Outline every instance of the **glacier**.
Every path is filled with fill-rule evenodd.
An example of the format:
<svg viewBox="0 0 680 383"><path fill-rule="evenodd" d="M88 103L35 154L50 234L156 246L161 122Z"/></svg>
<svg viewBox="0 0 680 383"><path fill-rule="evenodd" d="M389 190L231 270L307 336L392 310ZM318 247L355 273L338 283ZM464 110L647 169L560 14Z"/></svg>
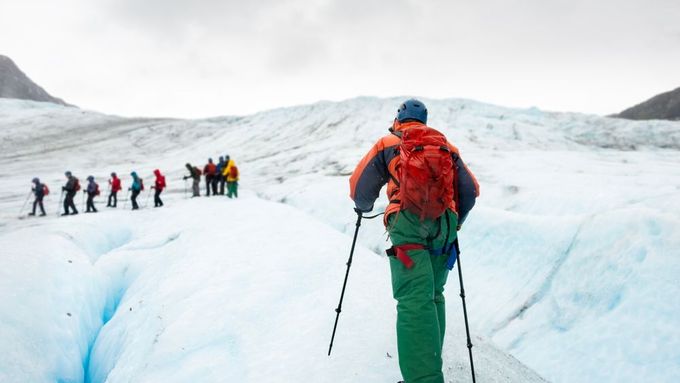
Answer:
<svg viewBox="0 0 680 383"><path fill-rule="evenodd" d="M116 382L121 381L398 381L393 330L394 314L383 251L387 244L380 220L363 224L333 357L324 357L355 219L346 180L361 156L388 128L400 99L363 98L336 103L326 102L241 116L193 120L125 118L47 104L10 100L0 100L0 180L0 242L3 249L0 285L0 346L5 357L0 364L0 381ZM680 123L660 121L636 122L578 114L502 108L469 100L425 100L430 110L430 125L446 133L480 181L483 193L460 235L466 290L480 381L519 381L592 382L675 381L680 374L680 304L677 298L680 270ZM165 171L169 184L167 210L116 211L56 220L56 207L63 171L70 170L82 179L93 173L102 184L111 170L123 175L134 168L148 180L154 167ZM183 163L198 163L229 153L241 169L245 198L238 201L184 200ZM456 277L450 279L447 292L449 323L445 372L451 381L469 381ZM32 176L40 176L54 191L46 201L49 219L16 219Z"/></svg>

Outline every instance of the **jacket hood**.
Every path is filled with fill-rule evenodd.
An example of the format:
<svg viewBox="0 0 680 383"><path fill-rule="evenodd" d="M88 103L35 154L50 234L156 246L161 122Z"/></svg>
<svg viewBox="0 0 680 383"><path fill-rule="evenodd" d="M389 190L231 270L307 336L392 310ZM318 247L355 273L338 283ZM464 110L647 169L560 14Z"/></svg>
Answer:
<svg viewBox="0 0 680 383"><path fill-rule="evenodd" d="M132 173L131 171L131 175L133 178L137 178L138 176L136 172L134 170Z"/></svg>
<svg viewBox="0 0 680 383"><path fill-rule="evenodd" d="M158 177L161 176L161 173L159 169L155 169L154 171L154 175Z"/></svg>
<svg viewBox="0 0 680 383"><path fill-rule="evenodd" d="M94 180L94 177L91 175L87 177L87 180L91 182L95 181Z"/></svg>

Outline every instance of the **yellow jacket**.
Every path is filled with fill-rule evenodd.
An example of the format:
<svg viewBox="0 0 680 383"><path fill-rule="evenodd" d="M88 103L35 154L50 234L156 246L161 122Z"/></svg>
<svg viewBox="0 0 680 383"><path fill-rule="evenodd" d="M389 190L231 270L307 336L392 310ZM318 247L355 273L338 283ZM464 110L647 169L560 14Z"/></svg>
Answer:
<svg viewBox="0 0 680 383"><path fill-rule="evenodd" d="M227 164L223 170L222 174L226 177L226 181L229 182L235 182L239 180L238 173L236 177L232 177L231 174L231 168L236 166L234 160L230 159Z"/></svg>

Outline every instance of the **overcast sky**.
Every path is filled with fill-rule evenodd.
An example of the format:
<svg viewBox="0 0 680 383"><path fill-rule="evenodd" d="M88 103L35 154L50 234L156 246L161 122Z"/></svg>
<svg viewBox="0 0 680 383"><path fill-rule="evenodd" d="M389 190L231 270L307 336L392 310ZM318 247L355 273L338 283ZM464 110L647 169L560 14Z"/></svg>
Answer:
<svg viewBox="0 0 680 383"><path fill-rule="evenodd" d="M52 94L84 108L120 115L195 117L248 113L276 107L359 96L389 96L412 95L436 98L461 97L510 106L606 114L619 111L655 94L680 87L680 0L250 0L0 0L0 53L10 56L23 71Z"/></svg>

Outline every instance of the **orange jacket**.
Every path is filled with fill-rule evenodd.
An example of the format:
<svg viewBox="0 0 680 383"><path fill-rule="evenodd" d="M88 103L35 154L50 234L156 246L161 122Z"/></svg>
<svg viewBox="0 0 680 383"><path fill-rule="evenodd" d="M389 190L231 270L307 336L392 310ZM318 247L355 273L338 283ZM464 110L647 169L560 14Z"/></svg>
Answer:
<svg viewBox="0 0 680 383"><path fill-rule="evenodd" d="M387 183L387 195L390 202L385 211L384 223L390 215L400 210L400 191L396 181L397 179L396 167L400 160L397 150L400 144L400 132L415 126L424 125L419 122L408 122L401 124L395 121L391 134L380 139L360 161L350 178L350 196L359 210L364 211L371 211L382 187ZM451 201L449 208L458 214L460 225L464 221L479 195L479 184L474 176L461 159L458 149L453 144L447 143L454 158L454 162L457 167L458 177L458 185L453 185L458 194L460 206L456 206L455 201Z"/></svg>

